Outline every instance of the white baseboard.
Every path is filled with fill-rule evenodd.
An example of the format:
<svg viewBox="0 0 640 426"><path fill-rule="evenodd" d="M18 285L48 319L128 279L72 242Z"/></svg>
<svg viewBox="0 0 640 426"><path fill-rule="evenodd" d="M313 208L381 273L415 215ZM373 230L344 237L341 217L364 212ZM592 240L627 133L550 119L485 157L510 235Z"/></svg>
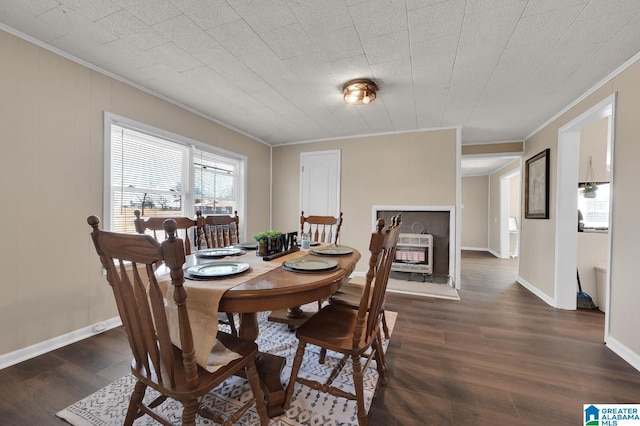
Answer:
<svg viewBox="0 0 640 426"><path fill-rule="evenodd" d="M640 371L640 355L634 352L626 346L614 338L608 335L605 342L608 348L622 358L638 371Z"/></svg>
<svg viewBox="0 0 640 426"><path fill-rule="evenodd" d="M51 351L70 344L114 328L122 325L120 317L115 317L104 321L100 322L42 342L8 353L0 355L0 370Z"/></svg>
<svg viewBox="0 0 640 426"><path fill-rule="evenodd" d="M487 247L486 248L474 247L462 247L461 251L462 250L471 251L479 251L486 252L493 255L494 257L502 259L508 259L516 257L519 257L516 255L511 255L508 257L503 257L497 252Z"/></svg>
<svg viewBox="0 0 640 426"><path fill-rule="evenodd" d="M552 307L556 308L554 299L542 292L537 288L530 283L529 283L521 277L518 276L516 281L546 303Z"/></svg>

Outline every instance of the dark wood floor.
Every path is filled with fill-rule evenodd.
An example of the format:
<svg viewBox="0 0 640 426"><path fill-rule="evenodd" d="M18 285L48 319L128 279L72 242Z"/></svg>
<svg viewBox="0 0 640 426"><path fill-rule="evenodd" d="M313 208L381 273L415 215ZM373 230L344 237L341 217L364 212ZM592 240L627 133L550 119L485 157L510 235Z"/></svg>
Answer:
<svg viewBox="0 0 640 426"><path fill-rule="evenodd" d="M581 425L583 403L640 403L640 373L608 349L603 343L604 315L598 311L565 311L552 309L515 282L516 264L514 260L500 260L484 253L464 252L462 259L462 286L459 301L388 294L387 309L399 312L387 357L390 381L374 399L369 418L370 425ZM122 329L115 329L0 371L0 425L59 425L65 423L54 416L56 412L127 373L130 354Z"/></svg>
<svg viewBox="0 0 640 426"><path fill-rule="evenodd" d="M603 345L604 314L596 310L563 311L551 308L515 281L517 264L515 260L502 260L485 253L463 251L460 301L426 298L418 299L394 295L387 297L387 309L399 312L398 320L391 340L387 358L391 372L389 384L380 390L370 412L370 423L376 425L584 425L582 413L584 403L640 403L640 373Z"/></svg>

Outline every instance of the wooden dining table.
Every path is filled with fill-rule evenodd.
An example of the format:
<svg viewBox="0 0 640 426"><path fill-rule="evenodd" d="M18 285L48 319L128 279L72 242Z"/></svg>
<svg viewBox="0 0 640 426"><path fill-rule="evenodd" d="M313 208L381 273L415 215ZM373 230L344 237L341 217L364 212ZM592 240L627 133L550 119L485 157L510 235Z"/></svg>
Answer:
<svg viewBox="0 0 640 426"><path fill-rule="evenodd" d="M312 250L302 250L266 262L253 251L248 251L242 255L227 257L224 260L248 263L255 272L230 278L232 287L225 290L219 298L217 309L212 302L210 315L217 318L217 312L238 313L240 317L239 336L255 342L259 334L258 319L257 313L300 306L328 297L339 289L349 278L361 256L355 248L351 253L340 255L314 255ZM269 416L274 417L284 413L283 408L285 389L281 379L281 373L286 361L283 357L267 353L260 353L256 362L261 381ZM337 266L332 270L319 272L295 272L281 267L285 261L299 259L304 256L320 256L324 259L330 259L337 262ZM200 295L207 292L207 283L210 282L212 287L222 284L228 278L219 278L209 281L192 281L186 278L184 286L187 290L187 304L189 304L190 286L196 287ZM202 258L193 253L187 257L184 269L217 260ZM160 275L167 272L160 267L156 273Z"/></svg>

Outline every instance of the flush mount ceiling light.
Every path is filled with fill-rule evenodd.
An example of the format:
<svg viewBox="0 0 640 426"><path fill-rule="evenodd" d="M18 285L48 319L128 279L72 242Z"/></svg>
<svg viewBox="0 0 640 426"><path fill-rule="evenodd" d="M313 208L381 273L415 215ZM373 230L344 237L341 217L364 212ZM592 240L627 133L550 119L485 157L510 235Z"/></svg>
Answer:
<svg viewBox="0 0 640 426"><path fill-rule="evenodd" d="M357 79L346 82L343 86L343 93L345 101L350 104L367 104L373 101L376 97L376 92L378 89L377 85L373 81L366 79Z"/></svg>

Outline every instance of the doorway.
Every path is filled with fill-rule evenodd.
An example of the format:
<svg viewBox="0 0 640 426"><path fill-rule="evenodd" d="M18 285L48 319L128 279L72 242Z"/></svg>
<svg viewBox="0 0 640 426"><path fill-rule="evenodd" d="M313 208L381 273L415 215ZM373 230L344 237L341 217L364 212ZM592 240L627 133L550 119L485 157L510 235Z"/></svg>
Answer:
<svg viewBox="0 0 640 426"><path fill-rule="evenodd" d="M563 167L557 167L557 191L556 198L557 210L556 233L556 252L554 282L555 303L557 308L576 310L576 272L578 263L577 216L578 207L577 192L579 178L579 162L581 131L600 120L607 118L608 122L608 142L607 156L613 159L615 111L615 99L617 95L613 94L602 101L558 130L558 158L557 163ZM610 291L610 279L607 271L605 290L605 329L604 334L606 343L609 332L609 314L608 303ZM609 219L608 246L606 268L610 272L611 222L612 205L609 205ZM611 164L611 188L613 188L613 164Z"/></svg>
<svg viewBox="0 0 640 426"><path fill-rule="evenodd" d="M521 220L521 179L520 162L520 167L500 177L500 256L502 259L515 258L519 258L519 243L520 235L519 231Z"/></svg>

